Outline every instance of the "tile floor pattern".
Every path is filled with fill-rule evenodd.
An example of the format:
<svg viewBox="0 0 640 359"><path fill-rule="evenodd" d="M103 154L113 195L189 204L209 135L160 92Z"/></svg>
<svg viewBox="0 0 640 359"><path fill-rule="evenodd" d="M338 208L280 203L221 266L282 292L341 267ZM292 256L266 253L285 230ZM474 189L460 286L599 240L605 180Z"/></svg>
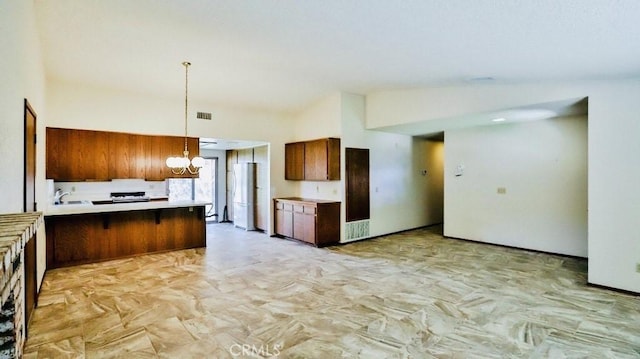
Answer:
<svg viewBox="0 0 640 359"><path fill-rule="evenodd" d="M209 227L208 247L49 271L46 276L25 349L25 358L226 358L239 357L328 358L640 358L640 298L586 285L586 260L563 257L443 238L438 227L415 230L352 244L323 249L234 228L227 224L214 224Z"/></svg>

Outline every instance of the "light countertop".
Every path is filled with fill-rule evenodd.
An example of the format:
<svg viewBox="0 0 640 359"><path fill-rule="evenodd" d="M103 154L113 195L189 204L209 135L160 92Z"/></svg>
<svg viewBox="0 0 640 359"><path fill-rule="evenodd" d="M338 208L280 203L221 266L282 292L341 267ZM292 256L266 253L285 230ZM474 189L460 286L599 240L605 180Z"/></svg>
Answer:
<svg viewBox="0 0 640 359"><path fill-rule="evenodd" d="M44 216L54 216L78 214L103 213L112 212L135 211L188 207L195 207L209 205L212 203L205 201L181 200L183 201L156 201L140 202L124 203L102 204L93 204L89 203L77 204L71 204L51 205L46 208Z"/></svg>
<svg viewBox="0 0 640 359"><path fill-rule="evenodd" d="M295 202L304 202L313 204L324 203L337 203L341 202L338 200L334 200L314 199L310 198L292 197L282 197L280 198L275 198L273 199L278 201Z"/></svg>

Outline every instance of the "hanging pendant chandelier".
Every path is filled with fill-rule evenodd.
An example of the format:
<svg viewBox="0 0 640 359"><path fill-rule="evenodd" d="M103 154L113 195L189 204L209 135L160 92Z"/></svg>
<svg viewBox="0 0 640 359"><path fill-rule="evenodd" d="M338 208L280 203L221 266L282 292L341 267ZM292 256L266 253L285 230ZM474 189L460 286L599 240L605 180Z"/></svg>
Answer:
<svg viewBox="0 0 640 359"><path fill-rule="evenodd" d="M184 122L184 149L182 157L168 157L166 161L166 165L171 168L172 173L179 175L187 173L195 175L198 174L199 170L203 167L205 162L203 158L199 156L194 157L193 159L189 159L189 154L187 142L188 104L188 69L191 63L186 61L181 64L185 67L185 99Z"/></svg>

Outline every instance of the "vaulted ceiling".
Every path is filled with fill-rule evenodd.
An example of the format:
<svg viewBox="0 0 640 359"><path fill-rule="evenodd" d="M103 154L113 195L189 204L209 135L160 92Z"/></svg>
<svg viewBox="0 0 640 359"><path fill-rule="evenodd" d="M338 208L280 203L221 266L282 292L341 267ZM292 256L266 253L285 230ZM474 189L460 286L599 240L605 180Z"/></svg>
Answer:
<svg viewBox="0 0 640 359"><path fill-rule="evenodd" d="M46 72L49 79L166 96L182 96L184 89L183 60L190 60L190 94L192 98L219 104L293 112L334 91L344 91L364 94L382 89L459 85L468 85L485 81L508 83L636 77L640 75L640 2L635 0L547 0L525 1L503 0L413 0L401 1L379 0L133 0L35 0Z"/></svg>

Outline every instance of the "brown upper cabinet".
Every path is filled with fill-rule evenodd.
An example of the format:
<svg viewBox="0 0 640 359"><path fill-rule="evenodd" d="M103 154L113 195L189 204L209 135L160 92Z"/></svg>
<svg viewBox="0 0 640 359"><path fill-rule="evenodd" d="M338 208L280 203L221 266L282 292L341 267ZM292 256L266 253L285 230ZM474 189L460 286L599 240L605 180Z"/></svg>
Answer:
<svg viewBox="0 0 640 359"><path fill-rule="evenodd" d="M305 143L303 142L297 142L295 143L289 143L285 144L285 180L304 180L304 175Z"/></svg>
<svg viewBox="0 0 640 359"><path fill-rule="evenodd" d="M184 148L184 137L166 136L152 136L112 132L54 128L46 128L46 178L61 181L107 180L116 179L137 178L151 180L163 180L167 178L197 177L192 175L174 175L164 162L168 156L181 156ZM195 138L188 138L188 145L191 157L199 155L199 140Z"/></svg>
<svg viewBox="0 0 640 359"><path fill-rule="evenodd" d="M324 138L318 140L290 143L285 144L285 179L290 180L324 181L331 180L340 180L340 138Z"/></svg>
<svg viewBox="0 0 640 359"><path fill-rule="evenodd" d="M101 135L98 131L76 130L72 130L53 128L46 128L46 178L52 179L73 181L89 179L96 180L109 180L109 174L108 157L109 155L109 141L107 136Z"/></svg>

